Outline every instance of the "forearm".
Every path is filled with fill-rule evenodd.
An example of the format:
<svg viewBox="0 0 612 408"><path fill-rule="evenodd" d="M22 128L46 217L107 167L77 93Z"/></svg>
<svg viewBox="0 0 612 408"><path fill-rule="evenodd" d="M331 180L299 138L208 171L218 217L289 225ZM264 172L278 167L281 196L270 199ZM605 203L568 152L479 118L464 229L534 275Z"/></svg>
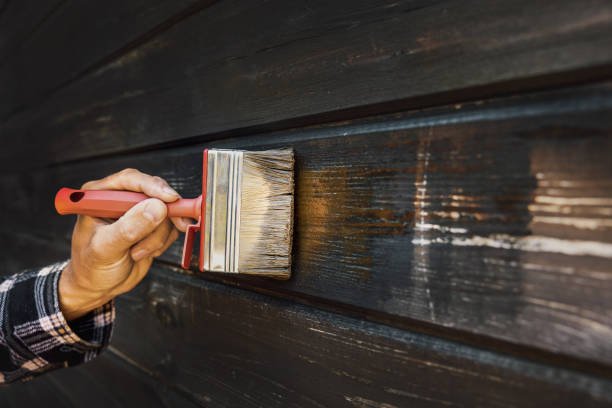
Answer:
<svg viewBox="0 0 612 408"><path fill-rule="evenodd" d="M66 261L37 270L33 270L10 276L0 284L0 382L5 383L27 379L55 368L76 365L94 358L107 346L110 339L114 317L114 307L111 301L69 322L60 307L59 292L60 279L66 266Z"/></svg>
<svg viewBox="0 0 612 408"><path fill-rule="evenodd" d="M79 215L73 232L70 262L58 263L39 270L13 275L0 284L0 382L9 382L30 377L54 368L75 365L89 360L98 355L109 342L114 318L113 298L131 290L144 278L154 259L166 250L178 237L178 228L184 231L188 223L182 219L168 219L166 204L181 198L163 179L145 174L133 169L127 169L108 177L84 183L83 189L127 190L144 193L152 198L139 202L114 222L107 219Z"/></svg>

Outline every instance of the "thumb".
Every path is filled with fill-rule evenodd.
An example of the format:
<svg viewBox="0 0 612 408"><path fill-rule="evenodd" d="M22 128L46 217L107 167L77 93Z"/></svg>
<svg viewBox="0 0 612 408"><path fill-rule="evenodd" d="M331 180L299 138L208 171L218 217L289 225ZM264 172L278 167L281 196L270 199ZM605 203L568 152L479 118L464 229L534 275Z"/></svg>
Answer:
<svg viewBox="0 0 612 408"><path fill-rule="evenodd" d="M91 244L94 252L110 259L123 256L133 245L140 241L152 232L165 218L167 214L167 208L165 204L158 199L151 198L143 201L133 207L114 223L102 226L98 228L92 240Z"/></svg>

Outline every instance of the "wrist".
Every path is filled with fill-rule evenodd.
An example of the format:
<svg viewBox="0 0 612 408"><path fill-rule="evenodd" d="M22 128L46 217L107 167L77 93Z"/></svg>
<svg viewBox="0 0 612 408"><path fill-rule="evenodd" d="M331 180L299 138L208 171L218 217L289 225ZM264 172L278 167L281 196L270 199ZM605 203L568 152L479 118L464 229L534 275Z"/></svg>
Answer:
<svg viewBox="0 0 612 408"><path fill-rule="evenodd" d="M72 266L72 261L69 262L61 273L58 286L59 304L61 311L67 321L73 320L84 315L93 310L105 304L112 299L112 296L106 292L93 290L82 286L75 277L75 272Z"/></svg>

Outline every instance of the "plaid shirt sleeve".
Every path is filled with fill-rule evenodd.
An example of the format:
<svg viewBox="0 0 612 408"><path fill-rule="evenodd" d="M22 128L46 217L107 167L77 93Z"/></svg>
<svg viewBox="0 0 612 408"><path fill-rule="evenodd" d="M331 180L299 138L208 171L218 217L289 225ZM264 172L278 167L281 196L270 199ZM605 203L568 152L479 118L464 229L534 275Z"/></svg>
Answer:
<svg viewBox="0 0 612 408"><path fill-rule="evenodd" d="M0 384L28 380L39 374L56 368L72 366L88 361L99 355L108 344L111 336L115 313L113 301L83 316L68 323L59 308L58 289L59 277L67 261L48 266L38 270L31 270L10 276L0 284Z"/></svg>

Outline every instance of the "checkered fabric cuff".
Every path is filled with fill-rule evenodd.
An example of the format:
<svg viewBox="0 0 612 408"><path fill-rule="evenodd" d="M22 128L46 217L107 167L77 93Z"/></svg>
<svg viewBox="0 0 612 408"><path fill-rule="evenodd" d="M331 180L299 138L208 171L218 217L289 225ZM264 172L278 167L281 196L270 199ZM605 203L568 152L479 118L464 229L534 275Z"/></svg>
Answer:
<svg viewBox="0 0 612 408"><path fill-rule="evenodd" d="M59 277L67 261L36 270L28 271L11 276L0 284L0 382L10 382L18 380L26 380L40 373L56 368L76 365L94 359L108 344L111 336L115 313L113 301L79 318L67 323L59 307L58 288Z"/></svg>

